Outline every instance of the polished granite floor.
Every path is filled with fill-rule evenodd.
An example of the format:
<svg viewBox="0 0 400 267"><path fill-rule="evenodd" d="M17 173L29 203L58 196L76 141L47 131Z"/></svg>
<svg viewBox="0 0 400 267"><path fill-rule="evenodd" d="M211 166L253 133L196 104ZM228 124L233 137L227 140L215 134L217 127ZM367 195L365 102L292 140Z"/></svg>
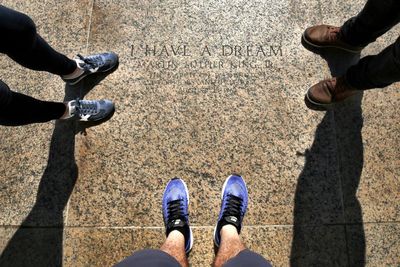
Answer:
<svg viewBox="0 0 400 267"><path fill-rule="evenodd" d="M60 78L22 68L4 56L0 56L0 77L13 89L41 99L60 101L78 95L88 98L108 98L115 101L117 110L113 118L104 124L89 127L71 122L57 122L12 128L0 127L0 238L0 266L110 266L139 249L160 247L164 237L160 205L163 188L171 177L180 176L187 182L191 194L190 213L196 241L190 259L191 266L209 266L213 256L212 233L219 206L219 192L225 178L232 172L241 173L248 183L250 203L242 236L247 246L260 253L276 266L400 266L400 124L400 83L381 90L370 90L334 111L316 112L306 109L303 100L304 92L312 84L330 75L339 75L359 58L335 50L319 56L303 49L299 38L307 26L320 23L339 25L362 8L364 0L348 1L239 0L221 1L163 0L138 1L122 0L58 0L24 1L6 0L1 3L26 13L34 19L40 33L52 46L70 56L112 50L120 55L119 69L107 77L97 77L73 87L66 87ZM378 53L399 36L400 29L398 25L363 51L361 56Z"/></svg>

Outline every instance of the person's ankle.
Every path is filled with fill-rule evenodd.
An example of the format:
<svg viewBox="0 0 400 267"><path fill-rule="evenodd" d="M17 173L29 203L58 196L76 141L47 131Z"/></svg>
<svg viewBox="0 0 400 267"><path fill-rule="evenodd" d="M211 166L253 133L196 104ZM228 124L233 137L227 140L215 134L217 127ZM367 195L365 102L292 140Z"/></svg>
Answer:
<svg viewBox="0 0 400 267"><path fill-rule="evenodd" d="M70 79L74 79L78 77L84 73L84 71L81 67L80 69L78 62L76 62L76 59L75 61L77 65L76 69L71 73L66 75L61 75L62 79L68 80Z"/></svg>
<svg viewBox="0 0 400 267"><path fill-rule="evenodd" d="M220 231L221 238L224 237L239 237L239 234L237 229L234 225L230 224L227 224L223 226Z"/></svg>
<svg viewBox="0 0 400 267"><path fill-rule="evenodd" d="M59 118L59 120L63 120L67 119L71 117L69 110L69 107L68 102L64 102L63 104L65 105L65 111L63 115Z"/></svg>
<svg viewBox="0 0 400 267"><path fill-rule="evenodd" d="M173 228L167 235L167 239L173 232L173 236L175 236L175 238L178 234L179 233L183 238L186 244L187 238L189 238L189 227L186 223L184 226L180 227Z"/></svg>
<svg viewBox="0 0 400 267"><path fill-rule="evenodd" d="M177 239L175 240L181 239L185 240L185 238L184 234L180 231L175 229L176 230L172 230L168 235L167 238L172 239Z"/></svg>

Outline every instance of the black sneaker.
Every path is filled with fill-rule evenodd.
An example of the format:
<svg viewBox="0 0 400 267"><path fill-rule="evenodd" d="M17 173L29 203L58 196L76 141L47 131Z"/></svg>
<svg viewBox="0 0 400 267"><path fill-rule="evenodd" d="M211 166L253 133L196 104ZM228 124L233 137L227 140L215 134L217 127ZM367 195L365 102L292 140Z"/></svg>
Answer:
<svg viewBox="0 0 400 267"><path fill-rule="evenodd" d="M109 117L114 113L115 109L113 102L109 100L80 100L79 99L68 102L68 106L69 112L70 117L74 118L80 121L99 121L105 119Z"/></svg>
<svg viewBox="0 0 400 267"><path fill-rule="evenodd" d="M78 54L74 60L76 61L78 68L82 69L83 73L79 76L75 78L71 79L67 79L63 78L65 82L71 85L75 85L80 81L87 76L91 74L110 71L112 69L117 65L119 60L118 55L112 52L106 52L108 53L95 54L84 57Z"/></svg>
<svg viewBox="0 0 400 267"><path fill-rule="evenodd" d="M220 232L223 226L229 224L235 226L239 235L241 231L242 222L247 209L248 199L248 193L246 185L244 180L241 176L237 175L230 175L226 180L223 186L221 196L222 200L221 207L217 224L214 231L214 243L218 248L220 244Z"/></svg>
<svg viewBox="0 0 400 267"><path fill-rule="evenodd" d="M175 178L170 180L165 189L162 200L162 205L163 217L166 230L166 236L168 237L169 233L174 230L177 230L183 234L185 238L185 251L187 255L189 253L193 245L193 238L192 231L189 225L189 212L188 214L189 196L187 186L183 180L179 178Z"/></svg>

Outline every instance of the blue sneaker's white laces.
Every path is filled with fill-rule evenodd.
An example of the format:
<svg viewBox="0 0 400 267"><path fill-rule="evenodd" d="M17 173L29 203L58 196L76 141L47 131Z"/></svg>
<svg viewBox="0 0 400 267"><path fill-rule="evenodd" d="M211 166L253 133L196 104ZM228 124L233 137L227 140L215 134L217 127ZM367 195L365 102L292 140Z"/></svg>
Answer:
<svg viewBox="0 0 400 267"><path fill-rule="evenodd" d="M104 61L102 57L99 55L95 55L87 57L83 57L83 56L79 54L77 55L80 60L84 62L85 66L80 66L84 68L87 67L91 69L96 69L104 65Z"/></svg>
<svg viewBox="0 0 400 267"><path fill-rule="evenodd" d="M98 113L98 107L96 101L86 100L81 100L77 99L76 111L79 116L82 117L89 115L94 115Z"/></svg>

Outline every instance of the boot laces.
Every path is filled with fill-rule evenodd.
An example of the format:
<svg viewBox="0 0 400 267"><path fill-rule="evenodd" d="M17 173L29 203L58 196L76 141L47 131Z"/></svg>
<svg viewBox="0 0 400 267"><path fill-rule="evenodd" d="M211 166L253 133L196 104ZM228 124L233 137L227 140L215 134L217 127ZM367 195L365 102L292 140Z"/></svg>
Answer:
<svg viewBox="0 0 400 267"><path fill-rule="evenodd" d="M328 37L330 42L334 42L338 40L339 39L339 35L340 29L338 28L332 27L328 27L329 31Z"/></svg>

